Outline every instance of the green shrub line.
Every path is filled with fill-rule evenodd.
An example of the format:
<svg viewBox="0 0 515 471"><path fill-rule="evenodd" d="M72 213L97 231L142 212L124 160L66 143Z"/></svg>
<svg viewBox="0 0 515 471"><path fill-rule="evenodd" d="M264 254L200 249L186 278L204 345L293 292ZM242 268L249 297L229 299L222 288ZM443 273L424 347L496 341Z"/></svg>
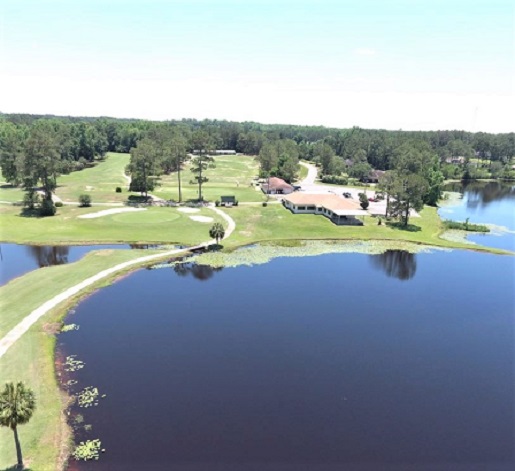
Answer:
<svg viewBox="0 0 515 471"><path fill-rule="evenodd" d="M461 230L470 232L474 232L487 233L491 231L486 225L469 223L469 218L467 218L466 221L462 222L450 220L444 220L443 223L445 228L451 230Z"/></svg>

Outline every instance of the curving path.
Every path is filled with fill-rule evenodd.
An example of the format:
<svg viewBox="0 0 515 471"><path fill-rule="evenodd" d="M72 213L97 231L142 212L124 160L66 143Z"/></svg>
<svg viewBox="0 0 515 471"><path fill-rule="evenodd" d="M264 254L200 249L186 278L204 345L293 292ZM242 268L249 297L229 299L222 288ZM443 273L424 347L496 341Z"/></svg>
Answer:
<svg viewBox="0 0 515 471"><path fill-rule="evenodd" d="M298 183L302 186L309 185L314 185L317 176L318 170L316 166L312 164L300 161L299 164L308 169L308 175L302 180Z"/></svg>
<svg viewBox="0 0 515 471"><path fill-rule="evenodd" d="M0 340L0 358L6 353L8 349L30 329L40 318L62 302L74 296L84 289L92 285L98 281L124 269L139 264L152 261L161 258L198 248L204 247L215 242L214 240L210 240L185 249L177 249L157 254L149 255L115 265L96 274L69 288L46 302L34 310L21 321ZM228 226L225 233L225 238L229 237L236 227L233 219L228 215L216 207L208 207L220 216L227 222Z"/></svg>

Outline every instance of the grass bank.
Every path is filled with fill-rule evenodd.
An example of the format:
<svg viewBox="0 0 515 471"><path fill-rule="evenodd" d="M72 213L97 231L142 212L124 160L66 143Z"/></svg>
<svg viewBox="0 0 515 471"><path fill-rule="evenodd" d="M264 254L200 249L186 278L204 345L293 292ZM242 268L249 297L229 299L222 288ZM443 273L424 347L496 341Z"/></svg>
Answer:
<svg viewBox="0 0 515 471"><path fill-rule="evenodd" d="M224 242L224 246L229 249L262 241L299 240L373 240L404 241L413 243L446 248L452 248L482 250L500 254L509 252L467 243L445 240L439 237L445 229L435 207L425 207L421 212L421 217L410 219L410 224L406 228L396 223L378 225L378 218L364 217L364 226L337 226L321 215L303 214L293 214L280 205L270 205L266 207L255 207L243 206L232 208L226 212L236 221L236 229L230 239Z"/></svg>
<svg viewBox="0 0 515 471"><path fill-rule="evenodd" d="M66 455L66 447L69 441L69 433L63 413L65 399L58 386L55 375L54 363L55 333L67 309L81 297L124 273L119 272L112 277L102 280L77 297L62 304L47 314L31 327L0 359L1 382L12 381L23 381L34 390L37 400L37 408L31 422L18 428L27 468L39 471L56 471ZM14 280L0 288L0 309L2 313L0 328L0 338L33 310L54 296L83 280L107 268L158 251L104 250L91 253L79 261L72 264L45 268L36 270ZM3 427L0 430L0 469L7 469L16 463L14 442L11 431Z"/></svg>

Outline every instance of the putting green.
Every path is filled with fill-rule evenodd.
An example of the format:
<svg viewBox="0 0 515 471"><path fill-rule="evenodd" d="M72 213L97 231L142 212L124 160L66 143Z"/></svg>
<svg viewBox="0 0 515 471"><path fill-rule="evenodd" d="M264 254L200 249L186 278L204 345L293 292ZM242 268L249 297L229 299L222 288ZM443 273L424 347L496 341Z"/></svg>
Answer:
<svg viewBox="0 0 515 471"><path fill-rule="evenodd" d="M137 222L139 224L151 224L168 222L173 221L182 217L176 210L167 211L161 210L159 211L145 211L133 212L119 213L109 217L113 222L122 223L127 223L132 224Z"/></svg>

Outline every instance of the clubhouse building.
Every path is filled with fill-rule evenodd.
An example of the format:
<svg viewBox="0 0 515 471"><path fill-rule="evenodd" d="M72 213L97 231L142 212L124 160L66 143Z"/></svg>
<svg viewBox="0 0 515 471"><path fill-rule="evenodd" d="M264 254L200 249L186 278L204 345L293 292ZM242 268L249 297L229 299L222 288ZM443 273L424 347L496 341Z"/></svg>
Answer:
<svg viewBox="0 0 515 471"><path fill-rule="evenodd" d="M311 194L296 192L284 196L282 200L284 207L288 209L295 214L316 214L325 216L337 225L363 225L363 222L356 217L363 216L370 214L362 209L358 202L354 200L341 197L335 194Z"/></svg>

